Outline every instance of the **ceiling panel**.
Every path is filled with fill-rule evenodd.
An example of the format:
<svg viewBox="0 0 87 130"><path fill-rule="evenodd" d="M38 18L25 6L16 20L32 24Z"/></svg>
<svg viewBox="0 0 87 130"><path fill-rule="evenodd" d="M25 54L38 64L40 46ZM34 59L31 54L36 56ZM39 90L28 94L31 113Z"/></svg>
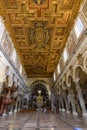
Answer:
<svg viewBox="0 0 87 130"><path fill-rule="evenodd" d="M6 25L6 26L13 40L14 45L17 50L18 54L21 59L23 65L28 77L35 77L39 76L44 77L51 77L59 60L64 47L68 36L71 29L73 25L75 19L78 13L79 8L82 2L82 0L0 0L0 15L2 15L5 21Z"/></svg>

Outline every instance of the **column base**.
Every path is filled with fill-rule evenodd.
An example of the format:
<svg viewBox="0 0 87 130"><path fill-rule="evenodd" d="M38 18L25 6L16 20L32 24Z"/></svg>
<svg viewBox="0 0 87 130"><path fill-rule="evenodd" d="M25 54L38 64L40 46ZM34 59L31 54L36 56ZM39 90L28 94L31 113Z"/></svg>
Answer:
<svg viewBox="0 0 87 130"><path fill-rule="evenodd" d="M59 107L59 111L62 111L61 107L60 109Z"/></svg>
<svg viewBox="0 0 87 130"><path fill-rule="evenodd" d="M87 112L83 113L82 114L83 117L87 117Z"/></svg>
<svg viewBox="0 0 87 130"><path fill-rule="evenodd" d="M74 116L78 116L78 113L77 112L73 112L73 114Z"/></svg>
<svg viewBox="0 0 87 130"><path fill-rule="evenodd" d="M10 110L9 115L12 115L14 113L11 111Z"/></svg>
<svg viewBox="0 0 87 130"><path fill-rule="evenodd" d="M20 108L17 110L20 111Z"/></svg>
<svg viewBox="0 0 87 130"><path fill-rule="evenodd" d="M3 113L2 116L7 116L7 114L5 113Z"/></svg>
<svg viewBox="0 0 87 130"><path fill-rule="evenodd" d="M70 111L66 111L67 114L71 114Z"/></svg>
<svg viewBox="0 0 87 130"><path fill-rule="evenodd" d="M16 110L15 108L14 113L17 113L17 109Z"/></svg>
<svg viewBox="0 0 87 130"><path fill-rule="evenodd" d="M62 109L62 112L65 112L65 109Z"/></svg>

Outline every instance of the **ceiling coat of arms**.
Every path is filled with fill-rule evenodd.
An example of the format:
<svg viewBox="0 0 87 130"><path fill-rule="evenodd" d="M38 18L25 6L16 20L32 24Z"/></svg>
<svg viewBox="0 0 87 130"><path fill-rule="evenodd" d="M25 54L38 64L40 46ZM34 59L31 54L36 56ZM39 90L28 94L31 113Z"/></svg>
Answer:
<svg viewBox="0 0 87 130"><path fill-rule="evenodd" d="M51 39L51 29L49 28L44 27L46 26L45 22L35 22L34 24L34 28L30 28L29 31L29 43L33 44L34 45L39 48L41 48L45 46L47 45L45 44L49 44Z"/></svg>

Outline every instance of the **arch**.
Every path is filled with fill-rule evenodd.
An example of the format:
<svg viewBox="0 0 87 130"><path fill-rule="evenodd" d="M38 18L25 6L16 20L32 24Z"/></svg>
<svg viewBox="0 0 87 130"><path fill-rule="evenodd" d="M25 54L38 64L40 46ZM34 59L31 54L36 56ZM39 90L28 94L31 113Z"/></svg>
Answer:
<svg viewBox="0 0 87 130"><path fill-rule="evenodd" d="M75 70L75 78L79 78L80 86L84 86L82 85L85 84L87 81L87 74L81 66L78 66Z"/></svg>
<svg viewBox="0 0 87 130"><path fill-rule="evenodd" d="M74 77L70 74L68 77L68 84L71 84L71 82L73 78Z"/></svg>
<svg viewBox="0 0 87 130"><path fill-rule="evenodd" d="M50 101L49 103L51 94L51 89L49 89L47 82L43 80L36 80L31 83L33 84L31 84L29 89L31 90L31 99L30 103L31 107L36 109L38 106L37 105L38 97L41 96L43 100L43 106L46 107L46 106L50 107Z"/></svg>
<svg viewBox="0 0 87 130"><path fill-rule="evenodd" d="M79 78L79 74L81 70L82 71L84 72L84 70L82 66L81 65L77 65L74 70L74 78Z"/></svg>
<svg viewBox="0 0 87 130"><path fill-rule="evenodd" d="M82 66L78 65L75 69L75 78L78 78L79 79L79 83L81 90L84 101L84 102L87 110L87 74Z"/></svg>
<svg viewBox="0 0 87 130"><path fill-rule="evenodd" d="M50 95L51 92L50 87L48 83L46 81L37 79L38 80L34 80L30 85L30 89L32 90L34 86L35 88L35 85L40 84L41 84L44 89L48 89L47 90Z"/></svg>
<svg viewBox="0 0 87 130"><path fill-rule="evenodd" d="M46 85L48 84L44 81L42 80L38 80L34 81L31 85L30 88L31 86L30 90L31 88L31 91L37 87L37 86L41 86L38 88L42 87L40 88L47 89Z"/></svg>
<svg viewBox="0 0 87 130"><path fill-rule="evenodd" d="M66 81L63 81L63 84L64 88L67 88L67 85Z"/></svg>
<svg viewBox="0 0 87 130"><path fill-rule="evenodd" d="M69 68L67 73L66 74L66 80L67 86L69 83L69 76L73 77L73 73L71 72L71 68Z"/></svg>

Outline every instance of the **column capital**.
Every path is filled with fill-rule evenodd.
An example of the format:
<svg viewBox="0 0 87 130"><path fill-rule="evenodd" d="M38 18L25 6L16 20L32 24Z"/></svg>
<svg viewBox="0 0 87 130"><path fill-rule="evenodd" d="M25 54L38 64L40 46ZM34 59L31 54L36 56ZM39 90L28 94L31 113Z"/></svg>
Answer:
<svg viewBox="0 0 87 130"><path fill-rule="evenodd" d="M69 89L71 86L71 84L69 83L67 85Z"/></svg>
<svg viewBox="0 0 87 130"><path fill-rule="evenodd" d="M72 80L76 83L78 83L80 79L79 78L75 78Z"/></svg>

